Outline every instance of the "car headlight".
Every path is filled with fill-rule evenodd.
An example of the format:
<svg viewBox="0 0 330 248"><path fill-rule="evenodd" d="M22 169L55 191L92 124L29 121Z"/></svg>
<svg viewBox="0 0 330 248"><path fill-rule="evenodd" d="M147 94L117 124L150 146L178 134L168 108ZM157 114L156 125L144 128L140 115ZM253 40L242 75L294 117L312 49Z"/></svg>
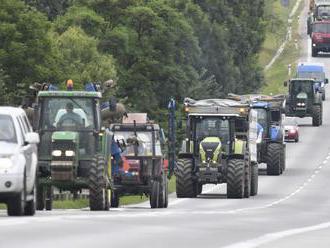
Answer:
<svg viewBox="0 0 330 248"><path fill-rule="evenodd" d="M11 158L9 157L5 157L7 158L0 158L0 169L8 169L12 167L14 163L13 162Z"/></svg>
<svg viewBox="0 0 330 248"><path fill-rule="evenodd" d="M52 151L52 156L57 157L61 156L62 155L62 151L60 150L56 150Z"/></svg>
<svg viewBox="0 0 330 248"><path fill-rule="evenodd" d="M75 156L75 152L72 150L66 150L65 152L65 156L70 157L71 157Z"/></svg>

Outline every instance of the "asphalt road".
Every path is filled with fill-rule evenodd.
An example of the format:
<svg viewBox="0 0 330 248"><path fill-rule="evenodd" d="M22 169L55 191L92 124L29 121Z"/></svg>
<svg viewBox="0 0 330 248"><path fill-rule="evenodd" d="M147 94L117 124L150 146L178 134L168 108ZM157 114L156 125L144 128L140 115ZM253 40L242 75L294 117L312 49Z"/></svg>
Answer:
<svg viewBox="0 0 330 248"><path fill-rule="evenodd" d="M151 210L148 204L143 204L111 210L107 212L90 212L86 210L75 210L44 212L40 212L34 217L8 218L5 211L0 211L0 248L7 247L14 248L18 247L31 248L45 247L49 248L102 247L156 247L204 247L229 247L233 248L266 247L330 247L330 192L330 90L328 89L328 99L324 103L324 123L322 127L312 127L310 119L299 119L301 139L299 144L289 143L287 147L287 169L282 176L259 176L259 195L250 199L236 200L225 199L225 185L204 187L202 196L196 199L176 199L173 195L170 201L169 209ZM304 46L302 60L322 62L330 69L330 56L324 56L314 59L310 58L309 42L305 34L305 19L302 18L301 32Z"/></svg>

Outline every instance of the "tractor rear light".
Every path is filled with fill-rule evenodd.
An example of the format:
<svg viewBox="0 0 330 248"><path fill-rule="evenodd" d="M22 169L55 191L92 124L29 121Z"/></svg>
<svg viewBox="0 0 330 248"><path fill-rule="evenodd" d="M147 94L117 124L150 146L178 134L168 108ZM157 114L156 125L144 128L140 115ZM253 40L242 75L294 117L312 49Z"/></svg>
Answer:
<svg viewBox="0 0 330 248"><path fill-rule="evenodd" d="M75 156L75 152L72 150L66 150L65 152L65 156L70 157L71 157Z"/></svg>
<svg viewBox="0 0 330 248"><path fill-rule="evenodd" d="M61 156L62 155L62 151L60 150L56 150L52 151L52 156L57 157Z"/></svg>

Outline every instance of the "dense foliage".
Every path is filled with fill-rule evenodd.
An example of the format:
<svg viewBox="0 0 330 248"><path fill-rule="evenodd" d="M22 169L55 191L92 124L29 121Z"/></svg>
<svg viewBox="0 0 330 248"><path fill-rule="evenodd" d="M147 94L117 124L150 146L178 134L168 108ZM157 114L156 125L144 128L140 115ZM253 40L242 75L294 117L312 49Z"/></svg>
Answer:
<svg viewBox="0 0 330 248"><path fill-rule="evenodd" d="M81 0L0 0L0 91L4 96L0 103L19 103L19 98L9 97L9 93L16 91L15 96L22 95L30 82L43 81L61 84L71 77L78 86L86 82L113 79L118 82L115 94L119 99L124 99L132 110L148 111L156 117L165 106L170 95L181 101L183 97L188 96L197 98L220 97L229 92L243 93L256 91L263 83L263 76L257 62L257 55L264 37L264 22L263 18L264 0Z"/></svg>

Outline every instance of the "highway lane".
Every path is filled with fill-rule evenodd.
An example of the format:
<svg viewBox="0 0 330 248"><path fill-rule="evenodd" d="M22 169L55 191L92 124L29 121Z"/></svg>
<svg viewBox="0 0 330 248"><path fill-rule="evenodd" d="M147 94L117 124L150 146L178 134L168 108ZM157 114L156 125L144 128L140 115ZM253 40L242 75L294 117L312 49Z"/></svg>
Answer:
<svg viewBox="0 0 330 248"><path fill-rule="evenodd" d="M8 218L4 211L0 211L0 247L50 247L91 247L95 246L112 247L217 247L308 247L312 244L318 247L328 247L330 243L330 238L326 236L330 228L327 224L330 220L330 198L327 193L330 186L330 90L327 88L328 98L324 104L324 126L316 128L311 126L311 119L299 119L301 136L300 144L288 143L287 148L287 169L281 177L260 175L260 182L259 195L250 199L232 200L225 198L225 185L204 187L204 194L196 199L177 199L171 196L169 209L150 209L147 203L117 209L106 212L90 212L86 210L70 210L66 211L58 210L50 212L40 212L34 217ZM310 50L308 53L308 40L304 38L302 60L324 62L330 69L330 57L310 58ZM301 17L302 23L300 29L302 37L306 37L304 27L305 19ZM330 77L330 70L326 73Z"/></svg>

